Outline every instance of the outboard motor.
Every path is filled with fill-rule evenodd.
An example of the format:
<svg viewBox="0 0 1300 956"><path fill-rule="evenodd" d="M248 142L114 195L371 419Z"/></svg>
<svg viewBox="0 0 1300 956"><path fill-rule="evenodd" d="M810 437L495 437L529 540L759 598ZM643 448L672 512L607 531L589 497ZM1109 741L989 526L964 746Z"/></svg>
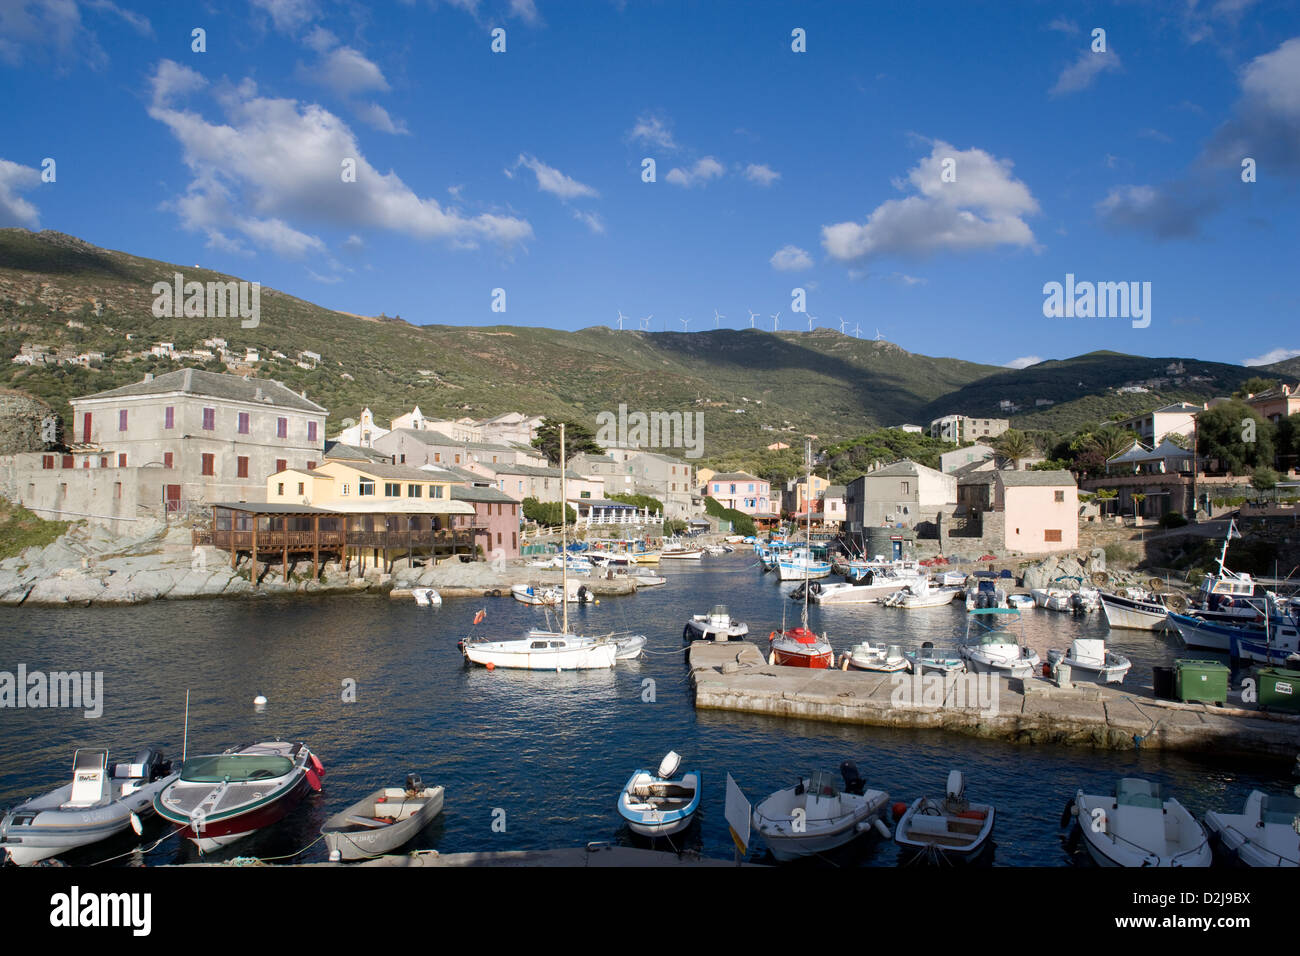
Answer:
<svg viewBox="0 0 1300 956"><path fill-rule="evenodd" d="M422 779L418 773L411 772L407 775L405 783L406 791L408 795L413 796L419 793L424 789Z"/></svg>
<svg viewBox="0 0 1300 956"><path fill-rule="evenodd" d="M171 762L166 759L162 751L152 748L142 748L135 757L130 766L130 776L152 782L171 774Z"/></svg>
<svg viewBox="0 0 1300 956"><path fill-rule="evenodd" d="M840 770L844 783L844 789L846 793L861 796L865 790L865 782L862 778L854 762L845 760L840 766Z"/></svg>
<svg viewBox="0 0 1300 956"><path fill-rule="evenodd" d="M875 574L873 569L868 568L863 579L866 585L868 586L873 585Z"/></svg>
<svg viewBox="0 0 1300 956"><path fill-rule="evenodd" d="M1073 592L1070 598L1070 605L1073 614L1078 615L1084 613L1084 605L1082 597L1078 592Z"/></svg>

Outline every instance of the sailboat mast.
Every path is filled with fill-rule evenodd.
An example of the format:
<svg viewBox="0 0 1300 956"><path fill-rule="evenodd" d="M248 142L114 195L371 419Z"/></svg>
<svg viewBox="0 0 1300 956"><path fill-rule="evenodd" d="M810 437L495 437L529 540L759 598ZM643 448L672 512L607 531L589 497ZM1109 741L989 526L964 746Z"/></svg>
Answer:
<svg viewBox="0 0 1300 956"><path fill-rule="evenodd" d="M561 602L562 608L562 632L565 636L569 633L567 603L567 575L566 506L567 497L565 451L565 423L560 423L561 513L561 538L562 584Z"/></svg>
<svg viewBox="0 0 1300 956"><path fill-rule="evenodd" d="M805 449L806 481L805 485L806 499L805 503L808 511L806 527L805 559L804 605L802 615L802 626L806 630L807 626L809 595L810 568L812 557L810 536L811 532L811 501L812 497L811 476L811 440L806 439Z"/></svg>

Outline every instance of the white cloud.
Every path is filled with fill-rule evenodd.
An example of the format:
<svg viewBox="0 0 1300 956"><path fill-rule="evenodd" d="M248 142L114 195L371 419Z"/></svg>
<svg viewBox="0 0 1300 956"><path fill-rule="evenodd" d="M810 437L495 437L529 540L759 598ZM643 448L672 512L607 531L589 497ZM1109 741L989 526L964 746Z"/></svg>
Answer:
<svg viewBox="0 0 1300 956"><path fill-rule="evenodd" d="M781 174L765 164L749 164L744 171L745 177L752 182L765 187L772 185L776 180L781 178Z"/></svg>
<svg viewBox="0 0 1300 956"><path fill-rule="evenodd" d="M1202 220L1219 208L1218 196L1203 184L1181 179L1158 188L1148 185L1127 185L1111 188L1104 199L1097 203L1095 208L1104 224L1113 231L1136 231L1161 239L1193 237L1198 233Z"/></svg>
<svg viewBox="0 0 1300 956"><path fill-rule="evenodd" d="M926 284L928 280L898 272L894 272L893 277L908 286L912 286Z"/></svg>
<svg viewBox="0 0 1300 956"><path fill-rule="evenodd" d="M50 50L62 61L74 61L98 69L106 65L108 58L93 32L83 23L79 6L74 0L5 0L0 6L0 60L18 67L27 59L38 59Z"/></svg>
<svg viewBox="0 0 1300 956"><path fill-rule="evenodd" d="M293 223L350 229L377 228L425 239L439 239L466 248L483 241L511 244L531 238L533 230L527 220L492 214L469 215L418 195L393 172L381 173L366 160L354 133L341 119L318 105L258 96L252 81L219 90L216 97L224 114L220 122L210 121L198 111L178 106L175 98L203 87L205 81L190 69L164 59L151 79L154 95L148 114L168 127L181 146L183 158L193 177L186 193L172 204L187 228L225 237L233 230L255 244L289 256L324 251L323 241ZM356 160L356 182L342 182L340 174L344 158Z"/></svg>
<svg viewBox="0 0 1300 956"><path fill-rule="evenodd" d="M353 47L341 46L323 53L321 59L309 68L299 67L300 77L326 87L341 96L375 92L387 92L390 88L380 68Z"/></svg>
<svg viewBox="0 0 1300 956"><path fill-rule="evenodd" d="M1300 36L1285 41L1276 49L1255 58L1240 71L1241 97L1234 107L1234 116L1217 130L1206 151L1211 161L1222 166L1239 167L1243 157L1251 156L1263 167L1279 167L1293 174L1300 169Z"/></svg>
<svg viewBox="0 0 1300 956"><path fill-rule="evenodd" d="M848 263L886 254L923 255L942 250L981 250L1003 245L1035 247L1033 234L1023 217L1039 212L1039 206L1026 185L1011 175L1013 163L976 148L960 151L944 141L934 141L931 154L921 159L908 175L908 181L919 194L884 202L870 213L865 223L845 222L822 226L822 245L833 258ZM945 160L954 160L955 182L944 182ZM905 189L907 184L895 181L896 188Z"/></svg>
<svg viewBox="0 0 1300 956"><path fill-rule="evenodd" d="M591 232L595 234L604 234L606 230L603 220L597 213L578 210L573 210L573 214L574 218L586 225Z"/></svg>
<svg viewBox="0 0 1300 956"><path fill-rule="evenodd" d="M1062 17L1058 17L1050 22L1048 26L1049 30L1070 34L1074 34L1079 33L1080 29L1077 23Z"/></svg>
<svg viewBox="0 0 1300 956"><path fill-rule="evenodd" d="M399 135L405 135L410 133L404 121L396 120L381 106L375 103L369 103L354 107L359 118L373 128L379 131Z"/></svg>
<svg viewBox="0 0 1300 956"><path fill-rule="evenodd" d="M513 177L513 171L522 165L534 172L539 190L556 196L563 200L578 198L596 198L599 194L595 189L579 182L532 156L520 154L513 166L505 170L507 176Z"/></svg>
<svg viewBox="0 0 1300 956"><path fill-rule="evenodd" d="M671 151L678 148L666 121L660 117L650 114L644 114L638 118L634 127L628 134L628 138L634 142L639 142Z"/></svg>
<svg viewBox="0 0 1300 956"><path fill-rule="evenodd" d="M111 13L119 17L142 35L153 36L153 29L150 21L144 16L122 8L109 0L86 0L86 6L92 9Z"/></svg>
<svg viewBox="0 0 1300 956"><path fill-rule="evenodd" d="M270 16L276 28L284 32L290 32L305 25L317 16L318 12L314 0L250 0L253 6L261 9Z"/></svg>
<svg viewBox="0 0 1300 956"><path fill-rule="evenodd" d="M812 268L814 262L806 251L793 245L786 245L773 254L769 261L774 268L780 271L797 271Z"/></svg>
<svg viewBox="0 0 1300 956"><path fill-rule="evenodd" d="M1004 367L1015 369L1023 369L1036 364L1040 363L1045 360L1039 356L1033 355L1016 358L1004 364Z"/></svg>
<svg viewBox="0 0 1300 956"><path fill-rule="evenodd" d="M537 25L541 19L534 0L510 0L509 10L511 15L522 19L531 25Z"/></svg>
<svg viewBox="0 0 1300 956"><path fill-rule="evenodd" d="M1291 349L1280 347L1253 358L1243 359L1241 364L1248 367L1268 365L1294 358L1300 357L1300 349Z"/></svg>
<svg viewBox="0 0 1300 956"><path fill-rule="evenodd" d="M721 163L711 156L706 156L696 162L689 170L680 167L672 168L665 178L666 181L675 185L687 188L706 184L711 180L719 178L724 174L724 168Z"/></svg>
<svg viewBox="0 0 1300 956"><path fill-rule="evenodd" d="M1081 91L1091 85L1095 78L1103 72L1113 72L1122 68L1118 53L1109 47L1105 53L1093 52L1090 48L1080 53L1077 59L1063 70L1054 86L1049 90L1049 94L1054 96Z"/></svg>
<svg viewBox="0 0 1300 956"><path fill-rule="evenodd" d="M0 158L0 227L21 226L33 229L39 228L39 212L34 204L20 197L17 193L40 186L40 171Z"/></svg>

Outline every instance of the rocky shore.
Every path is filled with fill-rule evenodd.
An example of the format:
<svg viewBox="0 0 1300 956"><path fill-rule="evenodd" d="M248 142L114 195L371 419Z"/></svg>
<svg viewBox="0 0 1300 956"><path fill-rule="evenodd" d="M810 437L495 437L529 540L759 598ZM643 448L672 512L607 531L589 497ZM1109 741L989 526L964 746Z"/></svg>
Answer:
<svg viewBox="0 0 1300 956"><path fill-rule="evenodd" d="M391 574L372 568L360 575L355 565L346 573L338 562L323 564L320 578L312 578L310 561L300 561L284 582L279 568L261 566L258 586L253 586L246 557L232 569L228 553L208 547L192 547L190 529L157 521L141 521L129 534L116 534L99 525L78 524L46 547L33 547L0 562L0 605L76 606L141 604L156 600L298 594L385 593L398 588L435 587L449 596L509 595L512 583L559 584L561 572L526 567L522 560L496 565L447 559L437 566L408 567L400 562ZM599 595L633 593L636 587L624 577L612 580L594 576L582 582Z"/></svg>

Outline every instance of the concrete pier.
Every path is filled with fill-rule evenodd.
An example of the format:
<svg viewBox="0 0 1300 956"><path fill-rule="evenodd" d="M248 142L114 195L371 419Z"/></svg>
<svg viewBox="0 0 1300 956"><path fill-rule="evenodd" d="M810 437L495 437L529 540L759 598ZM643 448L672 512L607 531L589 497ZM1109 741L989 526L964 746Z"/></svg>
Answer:
<svg viewBox="0 0 1300 956"><path fill-rule="evenodd" d="M928 728L1019 743L1053 743L1129 751L1137 747L1192 751L1220 751L1295 759L1300 750L1300 716L1265 712L1231 701L1225 706L1184 703L1155 699L1150 687L1080 684L1059 687L1052 681L1036 677L1024 680L996 678L996 691L985 701L962 700L936 676L924 679L939 682L937 695L910 693L919 685L901 686L912 675L798 668L765 664L760 648L747 642L693 643L688 658L697 709L731 711L883 727Z"/></svg>

